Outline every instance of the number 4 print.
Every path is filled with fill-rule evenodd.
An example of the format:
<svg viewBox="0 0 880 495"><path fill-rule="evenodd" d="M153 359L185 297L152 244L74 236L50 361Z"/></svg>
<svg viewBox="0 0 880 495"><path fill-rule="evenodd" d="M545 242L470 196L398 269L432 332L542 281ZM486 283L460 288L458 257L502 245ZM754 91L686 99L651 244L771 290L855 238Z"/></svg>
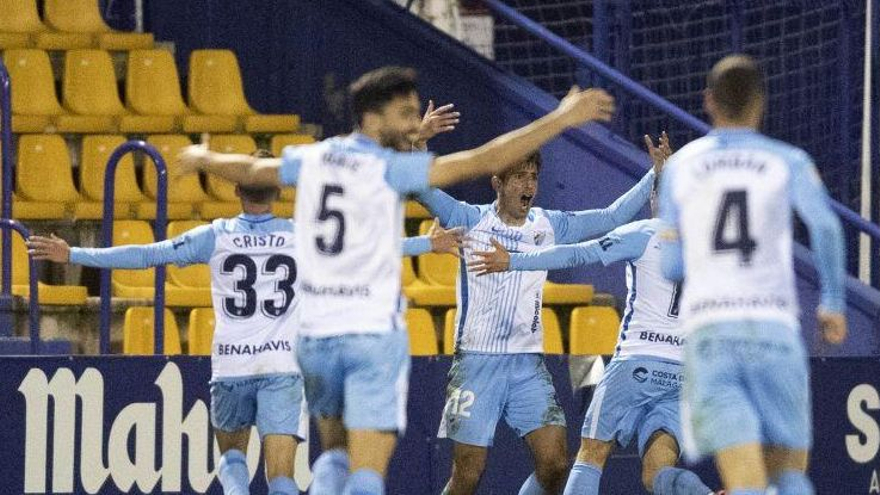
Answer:
<svg viewBox="0 0 880 495"><path fill-rule="evenodd" d="M716 253L723 253L731 251L739 252L741 265L749 265L753 254L757 247L756 241L751 238L749 228L748 199L746 190L732 190L725 192L722 198L720 210L716 220L713 241L713 248ZM730 222L737 233L732 239L725 236Z"/></svg>

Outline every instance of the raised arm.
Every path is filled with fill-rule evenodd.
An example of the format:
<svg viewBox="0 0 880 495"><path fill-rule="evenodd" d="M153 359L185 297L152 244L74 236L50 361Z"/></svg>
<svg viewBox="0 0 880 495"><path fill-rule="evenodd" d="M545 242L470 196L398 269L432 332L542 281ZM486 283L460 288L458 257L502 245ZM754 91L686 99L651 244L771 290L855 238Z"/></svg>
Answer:
<svg viewBox="0 0 880 495"><path fill-rule="evenodd" d="M29 253L36 259L64 263L70 263L102 268L140 269L168 264L185 265L207 262L213 249L213 232L209 226L200 226L176 238L154 243L141 245L127 245L108 248L71 248L64 240L53 235L49 237L31 236L27 243Z"/></svg>
<svg viewBox="0 0 880 495"><path fill-rule="evenodd" d="M632 188L621 196L606 208L586 210L573 212L547 211L548 218L553 226L558 244L569 244L586 240L606 233L629 222L642 210L649 198L655 175L652 169Z"/></svg>
<svg viewBox="0 0 880 495"><path fill-rule="evenodd" d="M418 194L415 199L420 203L427 208L430 213L437 218L444 227L461 227L470 228L480 221L480 213L478 207L455 199L439 189L434 188Z"/></svg>
<svg viewBox="0 0 880 495"><path fill-rule="evenodd" d="M661 267L664 277L675 282L681 281L684 277L684 266L682 248L679 233L678 219L679 217L677 205L674 200L673 187L674 165L670 164L661 178L661 183L659 192L660 216L662 223L660 229L661 255Z"/></svg>
<svg viewBox="0 0 880 495"><path fill-rule="evenodd" d="M594 120L609 121L614 111L614 99L604 91L599 89L589 89L582 92L575 86L554 111L530 124L496 138L480 147L440 157L435 160L429 172L429 184L434 187L441 187L482 176L497 174L514 164L524 156L535 151L545 143L567 129Z"/></svg>

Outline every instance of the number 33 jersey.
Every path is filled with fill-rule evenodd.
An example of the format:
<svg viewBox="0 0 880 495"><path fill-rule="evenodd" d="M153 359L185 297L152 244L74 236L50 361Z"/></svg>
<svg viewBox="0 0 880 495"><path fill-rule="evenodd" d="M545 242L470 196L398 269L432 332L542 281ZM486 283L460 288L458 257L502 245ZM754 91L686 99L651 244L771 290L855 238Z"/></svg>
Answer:
<svg viewBox="0 0 880 495"><path fill-rule="evenodd" d="M215 328L212 347L212 378L299 372L293 350L296 333L295 313L298 303L294 285L297 278L297 265L294 258L294 228L291 219L280 219L268 215L263 217L251 217L215 220L211 226L214 236L213 250L209 260L215 321Z"/></svg>
<svg viewBox="0 0 880 495"><path fill-rule="evenodd" d="M748 130L723 130L712 133L685 146L671 158L665 170L661 192L663 219L677 226L681 240L685 274L685 282L681 305L681 316L687 330L712 322L747 319L769 319L786 323L792 328L797 328L798 306L795 288L792 254L792 206L804 214L810 203L825 205L824 188L808 155L799 149Z"/></svg>

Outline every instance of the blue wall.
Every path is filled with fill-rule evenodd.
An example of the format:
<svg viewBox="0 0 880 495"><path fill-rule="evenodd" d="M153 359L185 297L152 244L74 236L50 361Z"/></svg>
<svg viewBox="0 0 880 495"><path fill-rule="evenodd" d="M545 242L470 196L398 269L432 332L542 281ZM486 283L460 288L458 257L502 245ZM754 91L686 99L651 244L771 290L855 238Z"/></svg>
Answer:
<svg viewBox="0 0 880 495"><path fill-rule="evenodd" d="M553 97L520 78L511 75L385 0L243 0L236 2L213 0L152 0L147 3L147 27L161 40L175 41L181 74L185 74L190 51L199 48L229 48L239 55L248 99L260 112L299 112L305 121L323 124L327 136L347 131L349 119L340 99L346 85L362 72L390 63L416 67L421 73L421 95L439 103L454 102L464 116L457 132L437 138L431 149L443 153L471 147L538 117L557 104ZM592 126L582 131L572 131L544 148L545 162L537 204L545 208L582 209L605 206L634 184L648 166L648 156L602 126ZM815 278L806 252L798 251L798 285L804 310L804 324L815 355L880 355L880 295L852 284L850 311L851 338L843 347L834 349L823 346L816 337L813 311L817 298ZM625 293L622 265L608 269L579 269L551 274L556 281L590 281L601 291L621 296ZM449 189L454 196L472 202L490 202L494 196L486 180Z"/></svg>

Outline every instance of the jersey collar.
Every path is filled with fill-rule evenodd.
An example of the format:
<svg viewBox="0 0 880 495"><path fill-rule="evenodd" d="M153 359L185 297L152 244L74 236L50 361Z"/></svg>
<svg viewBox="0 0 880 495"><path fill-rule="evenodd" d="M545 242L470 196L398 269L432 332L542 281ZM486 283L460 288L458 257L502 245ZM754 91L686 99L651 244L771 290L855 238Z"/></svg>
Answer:
<svg viewBox="0 0 880 495"><path fill-rule="evenodd" d="M272 213L256 214L251 214L243 213L237 216L239 218L250 223L262 223L274 219L275 217Z"/></svg>

